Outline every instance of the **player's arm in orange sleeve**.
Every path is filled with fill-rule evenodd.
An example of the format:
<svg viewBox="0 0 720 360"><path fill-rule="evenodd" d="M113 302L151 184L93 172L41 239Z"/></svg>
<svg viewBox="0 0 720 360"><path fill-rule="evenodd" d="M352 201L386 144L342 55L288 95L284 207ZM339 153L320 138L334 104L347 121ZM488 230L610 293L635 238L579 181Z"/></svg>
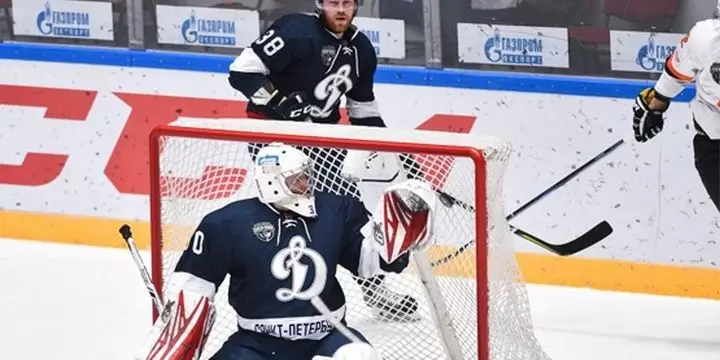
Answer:
<svg viewBox="0 0 720 360"><path fill-rule="evenodd" d="M673 98L680 94L686 85L695 80L696 74L700 67L702 57L708 46L707 36L708 30L703 28L707 25L702 22L692 28L690 33L682 38L675 50L666 60L664 70L660 77L653 87L644 89L638 94L633 105L633 130L636 141L645 142L653 138L662 131L664 124L664 114Z"/></svg>
<svg viewBox="0 0 720 360"><path fill-rule="evenodd" d="M704 39L701 26L696 26L691 30L689 34L682 37L678 45L671 55L666 59L664 71L654 86L655 93L655 102L662 102L662 104L650 103L650 109L661 109L667 107L669 100L680 94L686 85L695 80L696 73L699 68L699 63L698 58L702 55Z"/></svg>

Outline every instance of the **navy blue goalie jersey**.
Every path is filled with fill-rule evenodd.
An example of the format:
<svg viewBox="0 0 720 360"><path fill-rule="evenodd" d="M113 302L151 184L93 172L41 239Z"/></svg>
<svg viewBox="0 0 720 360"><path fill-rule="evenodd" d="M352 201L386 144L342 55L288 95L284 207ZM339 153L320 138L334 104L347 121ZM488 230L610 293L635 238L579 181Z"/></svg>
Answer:
<svg viewBox="0 0 720 360"><path fill-rule="evenodd" d="M303 339L320 340L334 329L331 323L316 310L309 300L318 295L333 312L333 316L340 320L344 318L345 296L335 275L338 264L358 276L364 237L360 230L369 222L368 212L360 201L351 197L318 192L316 196L317 218L306 218L290 213L279 213L255 198L234 202L205 216L199 225L193 238L176 266L176 272L188 273L212 283L218 288L229 273L228 301L238 315L238 325L241 330L291 340ZM406 260L389 265L387 270L399 272L408 264Z"/></svg>
<svg viewBox="0 0 720 360"><path fill-rule="evenodd" d="M338 123L340 118L339 108L342 96L347 96L347 106L351 122L363 125L368 122L361 119L381 118L373 91L374 77L377 66L377 59L375 49L367 37L353 26L340 37L330 32L317 15L297 13L284 16L277 20L233 62L230 68L230 73L265 74L283 97L298 92L304 93L309 106L305 110L307 117L314 122L325 123ZM271 118L278 117L270 109L252 99L255 89L244 91L242 86L233 85L244 93L250 100L248 104L248 112Z"/></svg>

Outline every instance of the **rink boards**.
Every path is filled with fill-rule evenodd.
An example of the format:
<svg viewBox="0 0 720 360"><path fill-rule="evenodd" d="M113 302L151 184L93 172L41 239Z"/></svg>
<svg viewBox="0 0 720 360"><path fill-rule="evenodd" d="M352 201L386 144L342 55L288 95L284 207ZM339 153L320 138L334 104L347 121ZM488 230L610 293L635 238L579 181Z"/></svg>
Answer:
<svg viewBox="0 0 720 360"><path fill-rule="evenodd" d="M244 118L244 100L227 85L225 70L231 59L227 57L82 48L72 49L40 45L0 44L0 62L6 70L0 76L0 237L107 246L122 246L116 230L124 222L132 225L139 244L149 244L148 209L147 135L152 127L185 117L206 118ZM577 236L601 220L607 220L616 228L613 235L597 246L570 259L551 256L520 239L515 239L518 260L529 282L676 295L720 298L720 279L713 267L720 259L716 242L720 237L720 220L701 186L693 167L690 140L694 132L687 125L690 114L685 103L694 92L689 88L669 111L667 127L657 141L637 146L630 142L513 221L514 225L556 243ZM388 126L492 135L511 140L516 151L506 170L504 195L506 212L516 208L623 136L630 140L630 108L634 94L649 83L622 80L458 71L441 71L382 66L377 75L376 94ZM455 276L473 275L465 268L444 270Z"/></svg>

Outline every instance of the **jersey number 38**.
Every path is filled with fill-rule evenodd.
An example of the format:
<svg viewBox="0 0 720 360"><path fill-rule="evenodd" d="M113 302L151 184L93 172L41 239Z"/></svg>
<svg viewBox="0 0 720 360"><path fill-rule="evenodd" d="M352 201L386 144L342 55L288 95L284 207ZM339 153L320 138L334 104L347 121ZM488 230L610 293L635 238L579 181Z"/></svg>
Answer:
<svg viewBox="0 0 720 360"><path fill-rule="evenodd" d="M273 56L282 49L285 45L284 40L280 36L276 36L275 30L273 29L268 30L268 31L255 41L255 44L260 45L264 45L262 48L264 53L268 56Z"/></svg>

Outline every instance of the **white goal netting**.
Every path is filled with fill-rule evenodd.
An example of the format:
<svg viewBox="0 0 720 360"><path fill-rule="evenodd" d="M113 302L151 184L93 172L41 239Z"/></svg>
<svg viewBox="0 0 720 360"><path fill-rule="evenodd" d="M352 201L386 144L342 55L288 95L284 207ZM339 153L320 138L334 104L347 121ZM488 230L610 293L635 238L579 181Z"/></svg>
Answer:
<svg viewBox="0 0 720 360"><path fill-rule="evenodd" d="M153 177L155 206L159 206L160 219L151 224L160 235L153 238L152 267L162 269L162 278L154 279L161 289L202 217L232 201L257 196L253 179L253 152L264 143L276 141L300 144L315 162L316 190L361 196L369 210L373 210L383 188L403 179L408 170L397 161L397 154L409 154L417 165L409 171L417 172L436 187L458 200L453 206L438 206L434 245L416 255L412 264L402 274L388 274L383 281L355 279L341 267L337 274L347 298L346 322L366 336L386 359L487 359L522 360L548 359L535 338L525 286L515 261L511 237L505 217L502 198L503 173L512 147L506 142L492 137L411 130L388 129L240 119L206 120L182 119L168 127L156 130L157 147L150 152L159 168ZM227 303L227 278L216 297L217 319L203 358L210 357L237 328L236 313ZM359 146L378 151L380 160L361 183L351 183L338 175L347 149ZM398 306L390 308L384 302L392 293ZM484 192L486 200L480 204L474 200ZM484 281L483 269L486 265L488 282ZM472 155L486 159L478 163ZM489 316L483 315L485 303Z"/></svg>

